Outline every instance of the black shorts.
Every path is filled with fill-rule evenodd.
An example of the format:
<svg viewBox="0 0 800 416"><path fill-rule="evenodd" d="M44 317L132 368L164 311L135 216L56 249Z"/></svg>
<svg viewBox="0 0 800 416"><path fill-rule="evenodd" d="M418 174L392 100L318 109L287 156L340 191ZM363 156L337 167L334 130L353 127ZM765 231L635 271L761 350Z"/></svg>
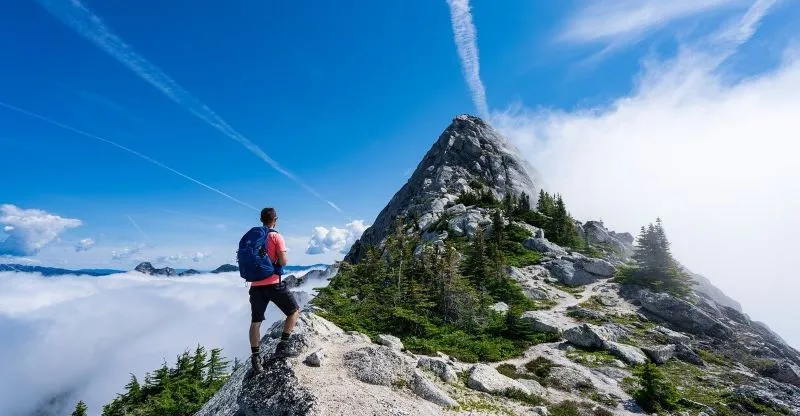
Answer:
<svg viewBox="0 0 800 416"><path fill-rule="evenodd" d="M259 286L252 286L249 290L249 299L251 306L251 315L253 323L265 321L265 312L269 302L272 302L287 316L295 312L299 307L287 285L283 282L275 285Z"/></svg>

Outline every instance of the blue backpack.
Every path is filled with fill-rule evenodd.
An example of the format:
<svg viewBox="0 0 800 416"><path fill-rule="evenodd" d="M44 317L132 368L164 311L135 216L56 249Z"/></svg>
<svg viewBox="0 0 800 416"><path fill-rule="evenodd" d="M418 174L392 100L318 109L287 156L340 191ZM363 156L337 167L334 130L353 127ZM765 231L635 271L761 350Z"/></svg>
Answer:
<svg viewBox="0 0 800 416"><path fill-rule="evenodd" d="M268 255L267 245L269 233L277 232L276 230L265 227L253 227L240 239L239 246L237 253L237 260L241 277L248 282L254 282L263 280L275 274L281 275L282 267L274 265Z"/></svg>

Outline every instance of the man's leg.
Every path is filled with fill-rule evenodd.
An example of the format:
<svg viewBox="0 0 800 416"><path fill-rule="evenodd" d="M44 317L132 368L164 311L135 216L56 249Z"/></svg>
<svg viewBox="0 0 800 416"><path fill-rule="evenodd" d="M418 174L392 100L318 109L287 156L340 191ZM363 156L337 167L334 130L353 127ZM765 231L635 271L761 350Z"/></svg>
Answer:
<svg viewBox="0 0 800 416"><path fill-rule="evenodd" d="M291 334L294 328L300 312L300 308L295 300L293 295L285 285L279 285L271 290L270 300L275 303L286 316L283 333L280 341L276 347L275 355L279 357L293 357L298 355L299 351L292 351L288 343Z"/></svg>
<svg viewBox="0 0 800 416"><path fill-rule="evenodd" d="M257 352L259 347L260 337L260 328L261 322L251 322L249 330L249 336L251 348Z"/></svg>
<svg viewBox="0 0 800 416"><path fill-rule="evenodd" d="M251 287L249 292L250 296L251 312L251 323L249 329L249 338L251 349L251 362L254 372L260 373L263 369L260 356L260 327L265 318L265 311L269 300L263 295L263 290L257 287Z"/></svg>
<svg viewBox="0 0 800 416"><path fill-rule="evenodd" d="M283 332L289 334L293 332L298 317L300 312L298 307L292 314L287 315L284 326Z"/></svg>

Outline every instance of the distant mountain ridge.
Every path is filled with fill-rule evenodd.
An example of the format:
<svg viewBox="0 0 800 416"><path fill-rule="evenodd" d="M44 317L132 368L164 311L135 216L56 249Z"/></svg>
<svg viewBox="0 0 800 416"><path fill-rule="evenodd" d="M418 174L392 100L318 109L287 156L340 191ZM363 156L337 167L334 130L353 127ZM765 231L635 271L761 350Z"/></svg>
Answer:
<svg viewBox="0 0 800 416"><path fill-rule="evenodd" d="M114 274L123 273L126 271L111 269L82 269L74 270L50 267L26 265L14 264L0 264L0 273L5 271L12 272L39 273L44 276L77 275L86 275L98 277Z"/></svg>

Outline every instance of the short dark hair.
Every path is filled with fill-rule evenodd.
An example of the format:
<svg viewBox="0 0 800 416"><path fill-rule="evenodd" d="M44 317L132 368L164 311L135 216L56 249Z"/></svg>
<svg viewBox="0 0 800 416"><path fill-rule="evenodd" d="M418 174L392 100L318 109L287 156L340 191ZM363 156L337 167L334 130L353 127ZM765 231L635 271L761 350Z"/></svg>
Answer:
<svg viewBox="0 0 800 416"><path fill-rule="evenodd" d="M277 217L277 213L275 209L270 207L261 210L260 217L261 222L264 224L271 224Z"/></svg>

